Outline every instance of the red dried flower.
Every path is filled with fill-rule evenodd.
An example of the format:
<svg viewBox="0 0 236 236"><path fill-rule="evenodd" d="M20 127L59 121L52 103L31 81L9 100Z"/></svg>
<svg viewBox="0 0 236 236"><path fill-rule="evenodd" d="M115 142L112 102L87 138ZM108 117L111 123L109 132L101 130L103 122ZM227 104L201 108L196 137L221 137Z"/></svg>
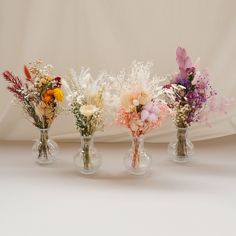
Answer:
<svg viewBox="0 0 236 236"><path fill-rule="evenodd" d="M24 73L26 77L26 79L30 81L31 80L31 76L30 72L27 67L28 66L24 65Z"/></svg>
<svg viewBox="0 0 236 236"><path fill-rule="evenodd" d="M57 87L61 87L62 83L61 82L61 77L55 77L54 80L56 81L56 85Z"/></svg>
<svg viewBox="0 0 236 236"><path fill-rule="evenodd" d="M165 88L170 89L171 88L171 84L167 84L162 87Z"/></svg>
<svg viewBox="0 0 236 236"><path fill-rule="evenodd" d="M11 84L7 87L9 91L13 93L18 99L22 101L23 100L23 96L21 92L23 90L23 86L22 82L18 77L13 75L11 72L8 71L4 71L6 72L3 72L3 76L7 82L8 81Z"/></svg>

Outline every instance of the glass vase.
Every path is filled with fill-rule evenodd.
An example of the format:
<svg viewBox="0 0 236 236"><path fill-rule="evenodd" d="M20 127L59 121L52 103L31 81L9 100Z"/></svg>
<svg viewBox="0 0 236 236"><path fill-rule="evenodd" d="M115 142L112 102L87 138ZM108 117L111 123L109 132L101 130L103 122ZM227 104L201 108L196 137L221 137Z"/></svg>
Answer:
<svg viewBox="0 0 236 236"><path fill-rule="evenodd" d="M45 164L49 164L53 163L56 159L56 155L58 152L58 146L56 143L56 142L49 138L48 131L48 129L39 129L39 139L37 139L32 148L33 155L37 163L40 164L44 165Z"/></svg>
<svg viewBox="0 0 236 236"><path fill-rule="evenodd" d="M194 153L194 147L191 141L188 136L188 128L178 128L177 126L177 130L176 139L168 145L168 152L169 156L174 162L183 163L189 161Z"/></svg>
<svg viewBox="0 0 236 236"><path fill-rule="evenodd" d="M83 174L94 174L98 170L101 165L102 160L100 155L94 147L94 141L93 136L81 136L81 146L79 152L75 155L74 160L75 165L78 170Z"/></svg>
<svg viewBox="0 0 236 236"><path fill-rule="evenodd" d="M144 147L144 140L143 136L139 137L132 137L132 146L130 150L129 150L127 154L124 158L124 163L126 168L129 173L136 175L143 175L150 169L151 163L151 157L145 152Z"/></svg>

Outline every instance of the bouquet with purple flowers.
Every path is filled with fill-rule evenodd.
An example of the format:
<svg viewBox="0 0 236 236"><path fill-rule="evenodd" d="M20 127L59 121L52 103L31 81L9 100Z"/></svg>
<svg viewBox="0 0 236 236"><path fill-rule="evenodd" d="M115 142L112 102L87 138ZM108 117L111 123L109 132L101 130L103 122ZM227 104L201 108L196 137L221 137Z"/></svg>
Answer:
<svg viewBox="0 0 236 236"><path fill-rule="evenodd" d="M165 85L163 89L170 89L174 90L175 98L168 100L169 107L173 109L175 115L174 118L175 125L179 128L186 128L194 122L200 121L202 116L202 112L211 98L217 94L213 89L209 82L209 76L206 70L202 72L198 70L191 60L184 48L178 47L176 53L176 58L179 68L179 72L173 75L170 84ZM176 84L179 87L176 90Z"/></svg>
<svg viewBox="0 0 236 236"><path fill-rule="evenodd" d="M209 82L209 74L205 71L201 72L192 62L185 49L180 47L178 47L176 51L176 60L179 67L179 72L173 75L170 81L170 83L163 86L167 100L168 106L172 109L173 113L173 119L175 124L177 128L177 141L169 146L173 155L178 158L178 161L184 161L188 158L191 153L193 146L190 141L186 138L187 127L191 126L194 122L199 122L202 118L204 113L203 112L206 107L208 103L217 93L212 87Z"/></svg>

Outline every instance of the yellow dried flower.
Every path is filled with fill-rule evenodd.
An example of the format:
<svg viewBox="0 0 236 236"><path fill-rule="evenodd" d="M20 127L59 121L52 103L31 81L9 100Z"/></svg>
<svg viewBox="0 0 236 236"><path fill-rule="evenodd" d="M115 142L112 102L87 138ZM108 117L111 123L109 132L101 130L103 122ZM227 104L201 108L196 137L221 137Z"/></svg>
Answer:
<svg viewBox="0 0 236 236"><path fill-rule="evenodd" d="M60 102L62 102L64 98L64 94L60 88L55 88L54 90L53 88L53 93L56 100Z"/></svg>

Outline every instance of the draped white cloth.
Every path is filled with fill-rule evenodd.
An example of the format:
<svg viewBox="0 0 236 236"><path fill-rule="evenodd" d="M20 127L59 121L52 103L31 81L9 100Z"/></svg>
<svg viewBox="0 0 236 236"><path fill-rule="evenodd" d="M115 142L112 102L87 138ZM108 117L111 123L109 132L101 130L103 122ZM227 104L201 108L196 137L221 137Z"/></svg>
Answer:
<svg viewBox="0 0 236 236"><path fill-rule="evenodd" d="M235 12L236 6L236 0L201 0L197 1L181 0L177 1L165 0L42 0L0 0L0 71L7 69L21 75L22 71L22 65L37 58L41 58L46 62L54 65L56 73L63 76L71 66L78 70L82 66L89 66L94 74L105 68L110 72L117 73L121 68L128 67L133 59L144 61L150 60L154 62L156 74L162 75L176 71L175 50L177 46L185 46L193 60L200 56L201 60L200 68L208 68L214 86L221 96L235 96L236 84L235 70L236 66L236 16ZM6 84L1 78L0 83L0 140L29 140L36 137L37 131L23 116L19 109L11 103L12 96L5 90ZM227 115L213 115L212 120L212 127L194 126L191 131L192 140L206 139L236 133L236 106L233 106ZM72 115L62 114L55 122L51 130L51 134L54 138L62 140L77 140L78 136ZM168 120L161 128L150 132L147 136L147 141L154 142L168 142L174 134L174 128ZM112 126L103 132L97 133L99 141L124 141L128 139L127 130Z"/></svg>

